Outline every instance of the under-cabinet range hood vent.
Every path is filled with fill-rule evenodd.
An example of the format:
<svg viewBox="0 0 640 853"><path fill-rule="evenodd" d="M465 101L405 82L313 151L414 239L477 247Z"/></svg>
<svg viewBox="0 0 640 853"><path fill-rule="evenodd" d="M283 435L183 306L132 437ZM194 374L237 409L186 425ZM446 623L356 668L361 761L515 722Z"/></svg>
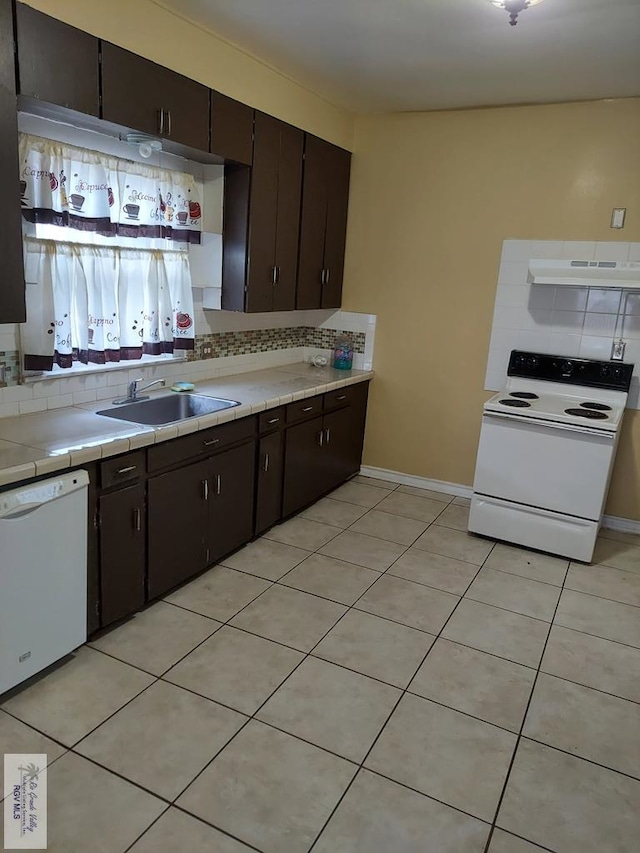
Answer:
<svg viewBox="0 0 640 853"><path fill-rule="evenodd" d="M530 259L528 281L534 284L541 284L606 288L640 289L640 261L630 261L558 260Z"/></svg>

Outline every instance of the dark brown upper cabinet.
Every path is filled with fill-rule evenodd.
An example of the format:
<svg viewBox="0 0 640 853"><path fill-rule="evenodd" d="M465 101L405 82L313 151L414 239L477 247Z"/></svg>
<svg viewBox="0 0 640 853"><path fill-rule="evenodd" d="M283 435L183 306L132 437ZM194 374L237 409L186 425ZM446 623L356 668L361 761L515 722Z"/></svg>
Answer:
<svg viewBox="0 0 640 853"><path fill-rule="evenodd" d="M222 157L227 160L246 165L252 165L253 149L253 137L254 109L216 91L211 90L211 152Z"/></svg>
<svg viewBox="0 0 640 853"><path fill-rule="evenodd" d="M18 94L98 117L100 110L99 79L99 40L93 36L57 20L21 3L16 3L18 63Z"/></svg>
<svg viewBox="0 0 640 853"><path fill-rule="evenodd" d="M6 181L5 195L6 199L2 227L0 231L0 257L2 261L2 274L0 278L0 323L11 323L24 322L26 318L25 303L25 288L22 249L21 218L17 124L12 3L8 0L0 0L0 158Z"/></svg>
<svg viewBox="0 0 640 853"><path fill-rule="evenodd" d="M305 144L297 296L295 306L299 309L338 308L341 303L344 264L351 157L350 153L310 134L305 134Z"/></svg>
<svg viewBox="0 0 640 853"><path fill-rule="evenodd" d="M107 42L102 42L102 118L107 121L154 136L167 138L174 142L205 152L209 152L209 111L210 91L207 87L164 67Z"/></svg>
<svg viewBox="0 0 640 853"><path fill-rule="evenodd" d="M228 310L262 312L294 310L295 303L301 185L302 180L303 132L263 113L255 112L253 166L250 173L241 169L227 170L225 184L225 209L222 307ZM248 203L248 219L242 217Z"/></svg>

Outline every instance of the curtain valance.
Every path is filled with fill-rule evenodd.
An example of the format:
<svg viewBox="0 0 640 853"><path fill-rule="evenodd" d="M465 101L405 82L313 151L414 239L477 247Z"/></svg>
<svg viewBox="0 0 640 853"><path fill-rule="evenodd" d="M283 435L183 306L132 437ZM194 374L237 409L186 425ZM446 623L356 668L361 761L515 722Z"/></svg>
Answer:
<svg viewBox="0 0 640 853"><path fill-rule="evenodd" d="M199 243L202 226L202 212L194 177L188 173L172 171L57 142L29 134L20 133L20 160L21 200L23 216L28 222L50 224L113 236L167 238L175 241Z"/></svg>

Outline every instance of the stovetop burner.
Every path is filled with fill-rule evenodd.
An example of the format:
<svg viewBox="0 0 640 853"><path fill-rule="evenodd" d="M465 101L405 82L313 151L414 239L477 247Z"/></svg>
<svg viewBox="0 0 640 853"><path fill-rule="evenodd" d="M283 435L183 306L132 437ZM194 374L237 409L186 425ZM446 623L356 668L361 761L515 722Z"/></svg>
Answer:
<svg viewBox="0 0 640 853"><path fill-rule="evenodd" d="M608 416L605 412L587 408L569 408L565 409L565 413L571 415L591 419L608 419Z"/></svg>
<svg viewBox="0 0 640 853"><path fill-rule="evenodd" d="M593 402L584 402L579 405L583 408L596 411L602 411L604 412L612 410L612 407L603 403Z"/></svg>
<svg viewBox="0 0 640 853"><path fill-rule="evenodd" d="M515 398L524 399L539 399L538 395L532 392L520 391L513 391L515 392L510 392L510 396Z"/></svg>
<svg viewBox="0 0 640 853"><path fill-rule="evenodd" d="M521 399L515 399L509 398L498 400L502 405L521 408L528 407L532 405L525 400Z"/></svg>

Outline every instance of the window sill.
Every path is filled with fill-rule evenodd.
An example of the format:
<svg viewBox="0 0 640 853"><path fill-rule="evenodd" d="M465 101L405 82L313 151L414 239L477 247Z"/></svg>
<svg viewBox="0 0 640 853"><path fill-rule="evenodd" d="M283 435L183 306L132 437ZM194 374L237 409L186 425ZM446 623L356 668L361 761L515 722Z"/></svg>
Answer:
<svg viewBox="0 0 640 853"><path fill-rule="evenodd" d="M40 373L25 373L22 378L22 384L27 384L81 376L134 370L138 368L143 369L155 366L184 363L189 360L186 356L144 356L140 359L101 365L86 365L79 363L70 368L63 369L55 365L53 371Z"/></svg>

